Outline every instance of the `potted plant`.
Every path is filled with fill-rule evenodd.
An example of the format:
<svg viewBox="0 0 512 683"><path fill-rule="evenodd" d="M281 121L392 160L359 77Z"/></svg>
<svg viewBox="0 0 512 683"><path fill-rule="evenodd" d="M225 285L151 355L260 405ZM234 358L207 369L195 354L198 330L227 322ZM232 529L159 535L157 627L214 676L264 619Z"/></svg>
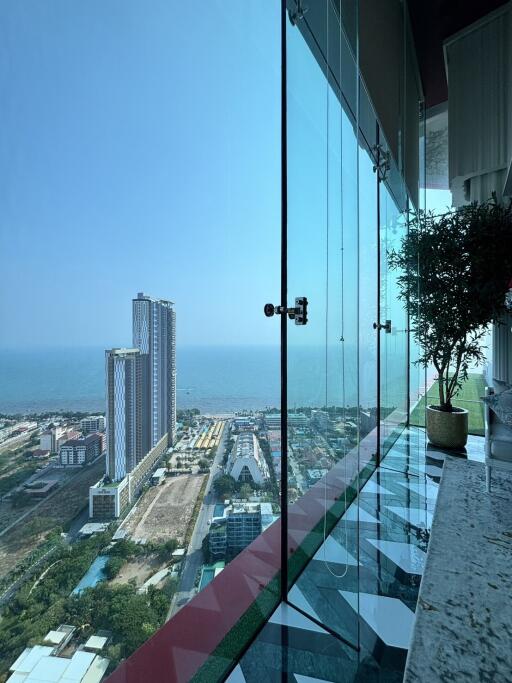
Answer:
<svg viewBox="0 0 512 683"><path fill-rule="evenodd" d="M448 448L462 448L466 445L468 428L468 412L452 403L463 382L467 379L469 367L481 364L484 358L483 338L490 324L498 321L503 312L512 272L512 204L499 204L494 196L490 201L460 207L440 215L422 211L410 216L408 235L403 239L400 250L389 253L390 267L399 271L397 280L401 299L405 305L411 320L411 331L420 351L417 363L425 367L433 365L438 374L439 405L427 405L426 424L429 441L438 446Z"/></svg>

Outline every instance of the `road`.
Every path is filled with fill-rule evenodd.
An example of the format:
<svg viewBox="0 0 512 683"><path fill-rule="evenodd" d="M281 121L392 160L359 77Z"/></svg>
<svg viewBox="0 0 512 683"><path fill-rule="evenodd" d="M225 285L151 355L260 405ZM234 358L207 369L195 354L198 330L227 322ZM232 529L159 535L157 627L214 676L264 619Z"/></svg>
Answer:
<svg viewBox="0 0 512 683"><path fill-rule="evenodd" d="M209 522L212 518L216 499L212 486L216 476L221 473L221 465L226 446L229 430L226 425L212 465L206 487L202 506L196 521L182 569L179 587L174 596L167 617L168 621L184 605L195 595L195 582L198 571L203 563L202 544L204 538L208 532Z"/></svg>

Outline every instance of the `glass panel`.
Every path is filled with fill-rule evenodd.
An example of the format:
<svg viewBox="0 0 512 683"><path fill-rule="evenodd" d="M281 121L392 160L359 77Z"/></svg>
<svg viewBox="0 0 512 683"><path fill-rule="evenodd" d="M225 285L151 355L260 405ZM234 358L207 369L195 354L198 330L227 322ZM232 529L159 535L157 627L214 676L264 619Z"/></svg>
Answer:
<svg viewBox="0 0 512 683"><path fill-rule="evenodd" d="M374 160L365 144L359 147L359 320L359 394L360 416L360 433L362 445L376 457L378 446L377 429L378 417L378 333L374 326L378 319L378 249L377 176L373 169Z"/></svg>
<svg viewBox="0 0 512 683"><path fill-rule="evenodd" d="M264 302L279 299L281 203L280 3L256 0L79 2L75 0L44 2L5 0L0 4L0 182L3 208L0 217L0 320L0 681L25 647L40 646L48 632L68 623L75 630L65 657L94 634L109 632L102 652L112 669L139 649L146 660L139 681L165 680L164 670L186 682L215 650L218 677L266 619L280 598L279 490L268 442L259 428L264 410L280 406L279 319L266 320L262 310ZM58 642L62 645L72 637L65 626Z"/></svg>
<svg viewBox="0 0 512 683"><path fill-rule="evenodd" d="M358 274L357 131L345 93L353 105L354 82L345 90L343 76L357 74L353 56L333 2L313 4L300 28L313 24L324 41L323 46L329 57L329 65L316 59L300 30L292 25L288 26L288 304L297 296L307 296L309 303L307 326L288 324L288 407L289 507L288 511L290 560L289 564L290 602L298 609L337 632L355 647L358 641L357 595L358 565L350 560L357 552L357 520L345 523L339 519L355 496L360 465L358 447ZM338 554L327 553L325 542L330 533L340 540ZM341 598L338 591L343 588L355 595L356 605Z"/></svg>
<svg viewBox="0 0 512 683"><path fill-rule="evenodd" d="M402 240L407 232L407 224L406 215L400 212L392 196L385 183L381 183L379 188L380 246L380 322L391 326L380 331L380 454L382 459L398 437L407 422L408 408L408 323L405 303L399 299L399 290L397 282L401 272L388 268L388 255L390 251L400 249Z"/></svg>

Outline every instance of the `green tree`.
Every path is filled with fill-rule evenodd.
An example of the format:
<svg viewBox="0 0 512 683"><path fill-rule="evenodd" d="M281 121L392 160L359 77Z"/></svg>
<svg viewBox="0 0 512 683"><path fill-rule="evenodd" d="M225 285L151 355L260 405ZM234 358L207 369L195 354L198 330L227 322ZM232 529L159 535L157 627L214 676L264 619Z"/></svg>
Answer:
<svg viewBox="0 0 512 683"><path fill-rule="evenodd" d="M417 362L424 367L433 364L438 374L440 409L447 411L453 410L451 401L467 378L470 366L480 364L484 358L482 343L487 327L505 312L505 298L509 289L512 270L512 202L505 206L497 204L495 196L492 201L460 207L439 216L431 212L420 212L411 218L407 235L403 238L400 250L389 253L390 268L398 270L398 282L400 297L413 322L412 333L422 352Z"/></svg>
<svg viewBox="0 0 512 683"><path fill-rule="evenodd" d="M110 557L105 566L104 571L105 575L108 580L111 580L116 577L119 573L122 567L125 563L125 561L122 557L116 556Z"/></svg>
<svg viewBox="0 0 512 683"><path fill-rule="evenodd" d="M248 499L252 495L253 491L251 487L248 483L244 483L240 488L239 494L241 499Z"/></svg>
<svg viewBox="0 0 512 683"><path fill-rule="evenodd" d="M158 551L158 559L162 562L170 561L174 552L178 546L177 539L171 538L164 543L159 546Z"/></svg>
<svg viewBox="0 0 512 683"><path fill-rule="evenodd" d="M233 477L229 475L222 475L215 480L214 485L214 489L217 495L222 498L229 497L232 495L236 487L236 483Z"/></svg>

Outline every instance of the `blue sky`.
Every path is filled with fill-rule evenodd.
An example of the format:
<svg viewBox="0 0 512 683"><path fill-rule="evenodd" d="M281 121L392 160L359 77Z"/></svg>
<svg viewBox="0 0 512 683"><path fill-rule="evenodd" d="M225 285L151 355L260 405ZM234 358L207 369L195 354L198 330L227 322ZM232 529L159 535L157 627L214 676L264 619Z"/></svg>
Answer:
<svg viewBox="0 0 512 683"><path fill-rule="evenodd" d="M120 345L131 342L131 299L139 290L176 301L180 344L232 344L277 343L278 325L263 320L262 305L279 297L280 198L280 140L279 3L257 0L180 1L174 0L54 0L47 2L4 0L0 7L0 270L1 276L0 311L0 346Z"/></svg>
<svg viewBox="0 0 512 683"><path fill-rule="evenodd" d="M280 37L279 4L271 0L91 0L5 1L0 6L0 320L0 347L111 346L131 344L131 299L140 291L176 301L179 345L278 344L278 319L266 320L261 312L264 302L279 300L280 250ZM326 85L324 77L296 28L289 27L289 298L306 294L311 302L310 325L298 331L291 326L290 343L320 344L325 341L326 232ZM346 303L345 337L355 328L353 287L357 287L355 230L357 195L355 173L357 153L350 124L344 116L342 138L338 101L330 92L329 288L335 301L340 287L340 218L346 225L345 261ZM359 178L363 219L374 177L370 171ZM338 343L343 322L333 306L329 315L329 338ZM430 204L449 205L449 192L430 193ZM343 217L340 210L340 140L343 148Z"/></svg>

